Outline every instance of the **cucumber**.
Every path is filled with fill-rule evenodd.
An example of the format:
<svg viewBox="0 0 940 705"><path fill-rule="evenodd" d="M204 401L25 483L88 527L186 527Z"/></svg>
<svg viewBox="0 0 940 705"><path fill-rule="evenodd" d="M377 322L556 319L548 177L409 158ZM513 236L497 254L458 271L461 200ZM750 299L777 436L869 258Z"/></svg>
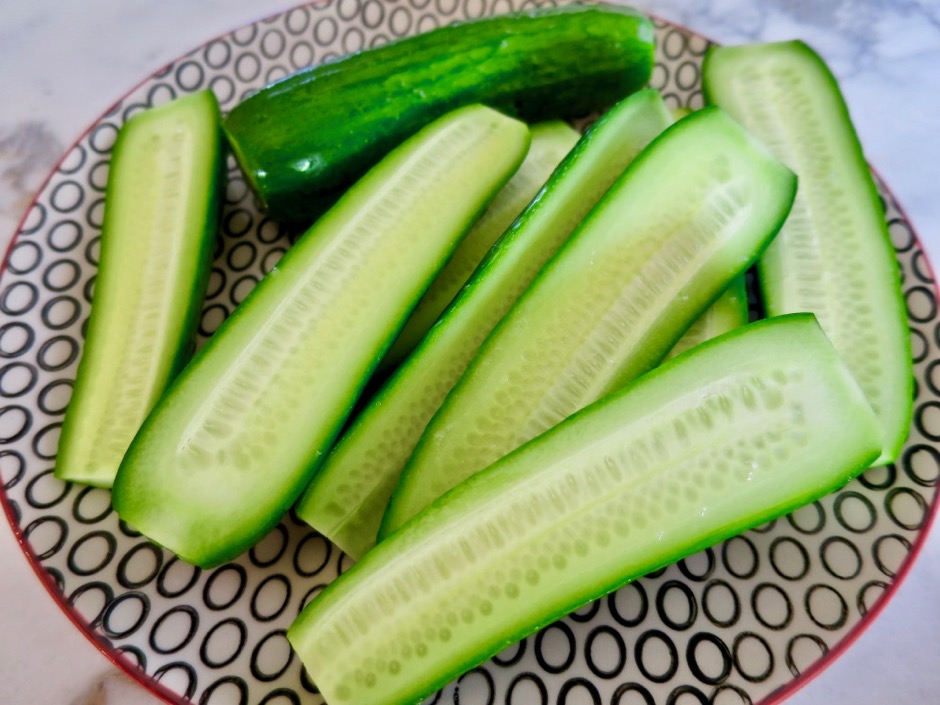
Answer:
<svg viewBox="0 0 940 705"><path fill-rule="evenodd" d="M403 471L380 528L380 540L443 492L597 399L658 364L682 334L740 272L747 268L772 238L789 211L796 185L794 176L723 112L713 107L683 118L656 138L615 183L495 329L427 427Z"/></svg>
<svg viewBox="0 0 940 705"><path fill-rule="evenodd" d="M59 479L110 488L126 450L148 413L190 356L206 289L218 220L223 173L219 106L211 91L203 91L135 115L122 126L112 152L93 301L82 356L60 437L54 475Z"/></svg>
<svg viewBox="0 0 940 705"><path fill-rule="evenodd" d="M580 134L563 121L548 121L530 126L531 144L525 159L517 172L490 204L487 209L463 240L448 263L431 285L409 318L398 337L382 361L379 370L392 370L410 354L469 278L494 243L535 196L561 161L577 142Z"/></svg>
<svg viewBox="0 0 940 705"><path fill-rule="evenodd" d="M670 359L705 341L744 325L749 322L749 312L745 276L741 274L734 278L731 284L719 297L691 326L667 354L666 359Z"/></svg>
<svg viewBox="0 0 940 705"><path fill-rule="evenodd" d="M747 326L697 347L574 416L455 488L378 546L314 598L288 630L287 637L328 703L383 705L414 703L527 634L640 576L803 505L843 485L879 454L880 429L865 398L811 315L797 314Z"/></svg>
<svg viewBox="0 0 940 705"><path fill-rule="evenodd" d="M298 241L208 341L149 416L120 467L113 490L113 505L123 520L190 563L206 568L232 559L266 534L295 501L343 422L370 373L426 287L487 203L517 168L529 144L526 125L483 106L469 106L439 119L395 150L361 180Z"/></svg>
<svg viewBox="0 0 940 705"><path fill-rule="evenodd" d="M621 101L592 125L521 216L493 248L463 290L413 354L362 411L336 445L296 507L298 515L356 559L375 544L380 521L403 468L428 423L487 336L545 264L636 155L672 121L659 93L647 88Z"/></svg>
<svg viewBox="0 0 940 705"><path fill-rule="evenodd" d="M689 328L669 352L665 359L670 359L707 340L746 324L749 320L749 313L745 275L738 275L721 295ZM673 118L678 120L691 114L693 110L685 106L672 109Z"/></svg>
<svg viewBox="0 0 940 705"><path fill-rule="evenodd" d="M239 163L263 206L276 219L308 222L343 189L395 145L438 116L466 103L483 103L529 122L584 114L609 105L645 85L652 71L654 39L652 21L630 8L577 6L533 10L450 25L293 74L267 87L235 107L224 121L225 132Z"/></svg>
<svg viewBox="0 0 940 705"><path fill-rule="evenodd" d="M727 110L799 175L800 188L792 213L779 236L758 263L759 282L768 315L799 311L813 311L860 384L884 426L884 446L878 464L896 461L909 431L913 404L913 376L909 329L897 262L892 248L882 205L837 82L821 58L803 42L795 41L712 50L706 57L703 76L707 99Z"/></svg>

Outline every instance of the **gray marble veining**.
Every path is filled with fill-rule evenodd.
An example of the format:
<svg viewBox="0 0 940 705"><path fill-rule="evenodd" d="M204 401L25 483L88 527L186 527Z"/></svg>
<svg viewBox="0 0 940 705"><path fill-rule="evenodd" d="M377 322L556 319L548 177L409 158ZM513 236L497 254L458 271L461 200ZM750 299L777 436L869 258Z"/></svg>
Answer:
<svg viewBox="0 0 940 705"><path fill-rule="evenodd" d="M35 193L64 150L64 145L42 120L29 119L10 126L0 126L0 213L12 219L16 218L24 212Z"/></svg>

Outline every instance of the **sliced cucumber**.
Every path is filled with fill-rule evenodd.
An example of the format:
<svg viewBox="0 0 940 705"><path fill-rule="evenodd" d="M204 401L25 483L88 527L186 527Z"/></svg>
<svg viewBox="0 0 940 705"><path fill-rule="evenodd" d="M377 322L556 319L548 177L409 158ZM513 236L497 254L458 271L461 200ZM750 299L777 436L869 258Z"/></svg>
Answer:
<svg viewBox="0 0 940 705"><path fill-rule="evenodd" d="M597 399L658 364L693 321L757 257L776 232L790 208L796 185L791 173L719 109L697 111L666 130L629 167L495 329L428 426L406 466L386 512L379 535L386 536L443 492Z"/></svg>
<svg viewBox="0 0 940 705"><path fill-rule="evenodd" d="M127 448L154 404L189 358L205 292L217 226L222 179L221 118L217 102L211 91L204 91L136 115L123 126L112 151L93 304L72 397L66 413L60 438L54 474L60 479L110 488Z"/></svg>
<svg viewBox="0 0 940 705"><path fill-rule="evenodd" d="M691 326L668 353L667 360L705 341L744 325L749 321L749 313L745 276L741 274L734 278L731 284L719 297Z"/></svg>
<svg viewBox="0 0 940 705"><path fill-rule="evenodd" d="M899 278L899 269L888 234L884 212L839 87L822 59L805 44L798 41L715 49L706 56L704 80L708 100L726 109L797 173L801 184L794 208L778 238L761 259L757 270L768 315L811 310L853 371L884 427L884 448L878 464L895 461L909 432L913 400L913 378L909 328Z"/></svg>
<svg viewBox="0 0 940 705"><path fill-rule="evenodd" d="M410 354L469 278L494 243L535 196L561 161L577 142L580 134L563 121L549 121L531 126L531 145L525 159L517 172L495 198L461 243L450 260L431 285L409 318L398 337L382 361L379 369L392 370Z"/></svg>
<svg viewBox="0 0 940 705"><path fill-rule="evenodd" d="M483 106L470 106L441 118L390 154L363 178L293 247L216 332L147 419L120 468L113 491L113 504L123 520L193 564L206 567L232 559L264 535L293 504L339 429L372 369L433 277L486 204L517 168L529 143L526 125Z"/></svg>
<svg viewBox="0 0 940 705"><path fill-rule="evenodd" d="M633 579L811 501L841 486L878 455L881 434L865 398L811 315L796 315L752 324L697 347L578 414L451 491L368 554L310 602L286 634L329 704L399 705L414 703L519 638Z"/></svg>
<svg viewBox="0 0 940 705"><path fill-rule="evenodd" d="M742 274L735 278L725 291L688 329L670 351L664 359L670 359L703 342L748 323L749 315L745 276ZM691 108L683 106L672 110L673 116L677 120L687 116L694 112Z"/></svg>
<svg viewBox="0 0 940 705"><path fill-rule="evenodd" d="M521 217L497 243L461 293L417 349L374 398L339 441L297 506L297 514L356 558L375 544L380 521L402 470L426 426L485 339L548 260L643 147L670 124L671 118L659 94L647 89L622 101L599 119L573 149Z"/></svg>

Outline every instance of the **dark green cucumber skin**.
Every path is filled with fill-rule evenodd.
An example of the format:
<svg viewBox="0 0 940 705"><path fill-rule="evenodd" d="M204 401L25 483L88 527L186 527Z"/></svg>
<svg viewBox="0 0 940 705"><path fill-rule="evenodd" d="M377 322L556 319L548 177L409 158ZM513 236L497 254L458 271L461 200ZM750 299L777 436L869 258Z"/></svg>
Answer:
<svg viewBox="0 0 940 705"><path fill-rule="evenodd" d="M636 92L599 117L567 155L532 201L489 251L455 299L412 354L369 400L332 450L296 507L298 516L357 558L375 544L378 525L370 525L371 536L358 546L324 521L322 512L353 464L364 466L352 448L357 444L366 445L394 429L383 425L391 413L403 419L405 408L425 426L434 410L418 411L403 401L410 385L435 385L446 379L448 389L454 385L490 332L576 226L645 145L670 124L668 111L654 88ZM394 430L397 442L410 437L410 450L403 455L387 449L384 453L386 468L397 478L408 455L418 441L397 425ZM560 212L551 204L557 199L569 203L565 217L578 213L564 229ZM449 359L450 372L442 377L439 367L442 359ZM387 504L394 485L382 492L382 505ZM575 183L591 184L591 196L577 187ZM372 487L381 487L384 479L375 476ZM555 222L558 228L547 228L538 222ZM465 326L466 317L477 321L473 327ZM445 346L455 346L452 354L447 354ZM442 397L433 406L439 408Z"/></svg>
<svg viewBox="0 0 940 705"><path fill-rule="evenodd" d="M258 198L273 218L303 223L317 217L342 190L400 142L437 117L461 105L479 102L527 121L576 116L607 106L647 84L652 68L654 43L652 22L632 9L619 7L575 6L528 11L451 25L297 73L268 86L234 108L222 124L229 143Z"/></svg>

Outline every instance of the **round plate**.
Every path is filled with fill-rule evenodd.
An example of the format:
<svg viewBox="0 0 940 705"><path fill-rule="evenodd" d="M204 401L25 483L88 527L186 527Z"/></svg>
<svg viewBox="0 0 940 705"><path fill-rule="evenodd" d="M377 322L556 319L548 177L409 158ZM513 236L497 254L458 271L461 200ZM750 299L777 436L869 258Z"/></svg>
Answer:
<svg viewBox="0 0 940 705"><path fill-rule="evenodd" d="M110 150L120 125L134 113L186 93L211 87L225 111L252 91L299 68L456 20L519 9L520 0L410 0L392 5L373 0L340 0L293 9L218 38L173 62L126 95L66 153L25 216L8 257L0 291L0 474L5 514L37 572L67 614L109 656L167 701L210 703L317 703L322 700L285 639L285 630L304 605L351 563L336 548L293 516L286 517L260 544L231 564L203 572L150 543L116 517L107 491L64 484L52 476L59 431L74 377L95 274ZM627 586L513 646L437 694L430 702L531 704L750 703L775 701L835 657L875 615L910 565L935 510L940 461L940 390L937 299L931 271L912 228L883 184L879 184L902 273L912 332L917 394L912 434L898 464L872 469L839 492L776 521L690 557ZM199 335L203 342L289 247L293 234L261 213L231 160L225 210ZM658 47L652 82L671 106L701 107L700 65L709 41L683 29L657 21Z"/></svg>

